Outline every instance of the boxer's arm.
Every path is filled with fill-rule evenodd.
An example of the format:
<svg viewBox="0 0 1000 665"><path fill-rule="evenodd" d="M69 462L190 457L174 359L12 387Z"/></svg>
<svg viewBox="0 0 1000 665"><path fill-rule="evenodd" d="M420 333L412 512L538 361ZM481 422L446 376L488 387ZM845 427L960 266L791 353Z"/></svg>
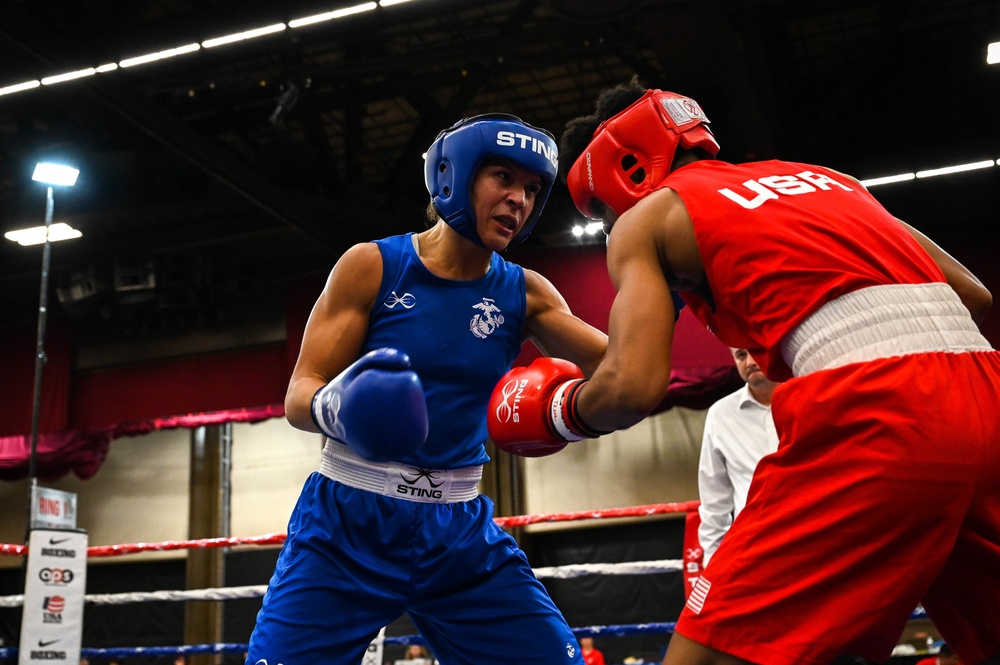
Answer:
<svg viewBox="0 0 1000 665"><path fill-rule="evenodd" d="M683 204L674 192L666 189L651 194L621 217L613 227L608 244L608 270L617 293L609 318L609 347L603 362L577 396L576 410L582 420L596 430L619 430L635 424L648 415L664 398L669 382L675 318L671 287L681 290L694 289L703 279L703 270L692 225Z"/></svg>
<svg viewBox="0 0 1000 665"><path fill-rule="evenodd" d="M286 418L295 428L315 432L319 431L313 419L311 408L314 395L360 356L367 333L370 313L381 282L382 268L381 255L375 243L365 243L352 247L339 260L332 271L323 290L313 308L305 328L299 355L291 376L285 399Z"/></svg>
<svg viewBox="0 0 1000 665"><path fill-rule="evenodd" d="M899 220L904 227L929 254L945 275L947 282L959 296L977 324L981 324L991 307L992 303L992 295L975 275L959 262L921 232Z"/></svg>
<svg viewBox="0 0 1000 665"><path fill-rule="evenodd" d="M568 360L582 369L585 375L591 375L604 356L607 346L607 336L601 331L573 315L564 298L550 281L535 271L525 269L527 307L525 328L528 337L544 354Z"/></svg>

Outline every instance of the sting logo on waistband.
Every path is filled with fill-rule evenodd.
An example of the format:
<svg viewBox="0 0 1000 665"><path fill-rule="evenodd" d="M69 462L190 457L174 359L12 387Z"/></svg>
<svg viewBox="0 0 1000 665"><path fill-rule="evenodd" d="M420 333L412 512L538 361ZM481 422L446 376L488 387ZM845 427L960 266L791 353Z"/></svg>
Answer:
<svg viewBox="0 0 1000 665"><path fill-rule="evenodd" d="M413 497L438 499L442 498L443 494L439 487L444 484L444 481L434 483L436 471L414 467L412 471L415 475L410 478L403 474L399 474L405 484L399 484L396 488L397 493ZM415 486L421 479L425 479L429 488Z"/></svg>

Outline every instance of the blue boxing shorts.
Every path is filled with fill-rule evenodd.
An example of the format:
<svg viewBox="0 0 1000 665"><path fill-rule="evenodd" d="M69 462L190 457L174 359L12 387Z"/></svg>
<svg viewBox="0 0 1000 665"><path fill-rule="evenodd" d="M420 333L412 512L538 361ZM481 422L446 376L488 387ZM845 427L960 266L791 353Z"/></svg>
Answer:
<svg viewBox="0 0 1000 665"><path fill-rule="evenodd" d="M288 537L278 559L249 646L247 665L360 665L367 648L381 629L407 612L438 659L449 665L583 665L577 640L513 539L493 522L493 504L486 496L456 503L422 503L352 488L316 472L308 478L288 524Z"/></svg>

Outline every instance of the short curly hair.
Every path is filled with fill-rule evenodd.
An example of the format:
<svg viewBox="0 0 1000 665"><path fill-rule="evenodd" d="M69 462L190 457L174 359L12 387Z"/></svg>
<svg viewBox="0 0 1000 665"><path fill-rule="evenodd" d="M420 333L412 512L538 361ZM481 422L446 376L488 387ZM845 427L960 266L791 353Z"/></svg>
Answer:
<svg viewBox="0 0 1000 665"><path fill-rule="evenodd" d="M595 113L589 115L576 117L568 122L560 140L559 178L564 184L570 169L589 144L598 126L603 122L629 107L649 90L638 82L638 77L634 77L629 81L603 91L597 100Z"/></svg>

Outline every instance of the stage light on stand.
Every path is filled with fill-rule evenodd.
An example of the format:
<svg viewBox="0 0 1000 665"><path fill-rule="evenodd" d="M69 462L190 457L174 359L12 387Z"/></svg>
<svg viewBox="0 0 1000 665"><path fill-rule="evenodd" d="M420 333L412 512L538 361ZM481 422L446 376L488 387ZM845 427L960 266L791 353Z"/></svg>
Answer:
<svg viewBox="0 0 1000 665"><path fill-rule="evenodd" d="M52 571L56 565L62 582L75 582L60 590L60 602L66 603L59 614L60 625L53 626L46 623L48 617L39 612L24 613L20 634L20 644L58 645L59 651L38 651L43 658L50 654L62 654L62 660L79 659L82 631L87 548L86 530L77 529L77 498L75 493L40 486L37 481L36 465L41 398L42 372L46 359L44 347L48 300L48 284L51 244L50 233L54 207L53 186L74 186L79 174L77 169L63 165L40 162L36 167L32 179L47 185L45 229L35 361L34 389L29 466L29 486L26 533L28 552L25 578L24 603L26 607L44 607L52 598L46 583L46 571ZM59 548L45 546L59 543Z"/></svg>
<svg viewBox="0 0 1000 665"><path fill-rule="evenodd" d="M80 170L67 165L52 163L37 163L31 179L47 185L43 253L36 344L33 405L32 405L31 442L28 473L29 479L28 530L32 528L38 518L36 500L38 489L36 463L41 400L42 373L46 358L44 343L47 319L49 270L51 259L51 231L54 208L53 186L75 186Z"/></svg>

